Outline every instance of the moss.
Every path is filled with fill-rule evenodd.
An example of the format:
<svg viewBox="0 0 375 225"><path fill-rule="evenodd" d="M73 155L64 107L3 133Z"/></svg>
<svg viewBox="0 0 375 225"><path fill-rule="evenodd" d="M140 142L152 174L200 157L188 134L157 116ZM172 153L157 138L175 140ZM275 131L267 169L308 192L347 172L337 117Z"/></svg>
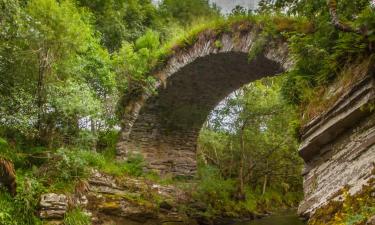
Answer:
<svg viewBox="0 0 375 225"><path fill-rule="evenodd" d="M220 40L216 40L215 42L215 46L217 49L221 49L223 46L222 42Z"/></svg>
<svg viewBox="0 0 375 225"><path fill-rule="evenodd" d="M120 208L120 206L119 202L115 201L108 201L110 202L105 202L100 205L99 208L104 209L116 209Z"/></svg>
<svg viewBox="0 0 375 225"><path fill-rule="evenodd" d="M297 17L289 17L278 15L272 17L263 15L253 15L245 16L242 15L238 16L233 16L226 19L221 18L205 23L200 24L189 29L189 32L185 33L180 36L173 39L164 45L157 61L156 68L152 69L152 74L156 73L157 68L161 69L170 57L193 46L198 41L203 39L214 40L215 46L220 48L219 42L217 42L223 34L229 34L235 37L241 36L241 34L248 32L253 29L266 30L267 32L275 37L285 32L310 33L314 31L312 23L303 18Z"/></svg>
<svg viewBox="0 0 375 225"><path fill-rule="evenodd" d="M375 181L373 178L367 185L363 187L362 191L352 196L348 192L348 188L343 189L342 191L344 199L343 201L332 201L327 205L317 210L314 214L310 219L308 225L364 225L368 219L375 215L375 200L373 196L375 192Z"/></svg>
<svg viewBox="0 0 375 225"><path fill-rule="evenodd" d="M202 41L209 40L213 41L215 47L220 49L222 47L219 41L224 34L228 34L232 36L234 41L239 40L245 34L254 28L258 32L265 32L267 38L272 37L278 40L281 36L285 41L286 33L310 33L314 31L312 24L306 18L296 17L289 17L281 15L269 16L271 15L239 15L226 18L219 18L215 20L197 25L192 27L186 32L170 40L161 47L150 62L149 64L145 65L148 69L140 76L146 79L160 79L160 72L166 65L170 58L183 52ZM157 91L153 89L154 85L134 84L138 82L134 82L128 87L121 100L119 106L126 106L132 103L132 99L137 99L145 92L149 92L153 94L157 94ZM119 115L124 114L124 108L120 107L118 109ZM262 44L257 45L261 47L266 40L261 40ZM258 53L262 51L256 51L253 53ZM254 57L252 53L250 58Z"/></svg>
<svg viewBox="0 0 375 225"><path fill-rule="evenodd" d="M143 193L131 193L111 194L107 194L103 195L106 197L106 202L101 204L99 208L110 209L119 209L121 200L124 200L134 205L136 205L144 208L145 209L153 211L157 211L159 207L158 206L158 202L154 199L152 195L151 195L146 192L141 192Z"/></svg>

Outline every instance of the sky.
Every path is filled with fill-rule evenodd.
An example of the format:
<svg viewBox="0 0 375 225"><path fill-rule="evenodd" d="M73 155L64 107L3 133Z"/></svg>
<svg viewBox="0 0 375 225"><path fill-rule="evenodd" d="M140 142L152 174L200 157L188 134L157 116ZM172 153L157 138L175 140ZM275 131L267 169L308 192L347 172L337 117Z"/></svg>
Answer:
<svg viewBox="0 0 375 225"><path fill-rule="evenodd" d="M235 6L240 5L244 7L245 8L254 9L258 4L259 0L210 0L210 1L215 3L221 8L224 13L229 13Z"/></svg>
<svg viewBox="0 0 375 225"><path fill-rule="evenodd" d="M213 3L216 3L222 10L223 13L230 13L233 8L238 5L240 5L244 7L245 8L249 8L253 9L259 4L257 3L261 0L209 0ZM155 3L157 3L161 1L162 0L151 0Z"/></svg>

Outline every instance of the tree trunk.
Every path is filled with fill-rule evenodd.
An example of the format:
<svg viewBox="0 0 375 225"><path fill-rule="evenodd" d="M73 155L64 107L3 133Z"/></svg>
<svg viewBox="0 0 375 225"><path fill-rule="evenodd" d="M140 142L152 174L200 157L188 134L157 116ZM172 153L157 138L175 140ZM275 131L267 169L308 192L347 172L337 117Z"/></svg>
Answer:
<svg viewBox="0 0 375 225"><path fill-rule="evenodd" d="M240 182L239 189L239 194L238 192L239 198L240 200L245 199L244 182L243 170L244 166L244 160L245 159L241 158L239 172L239 184Z"/></svg>
<svg viewBox="0 0 375 225"><path fill-rule="evenodd" d="M244 124L240 132L241 132L240 136L241 148L241 155L239 171L239 187L238 196L238 200L245 200L246 198L245 190L244 185L245 184L244 179L244 160L245 156L244 151L245 146L244 145L244 134L245 124Z"/></svg>
<svg viewBox="0 0 375 225"><path fill-rule="evenodd" d="M263 185L262 194L263 195L265 194L267 185L268 177L268 159L266 162L266 173L264 177L264 181Z"/></svg>
<svg viewBox="0 0 375 225"><path fill-rule="evenodd" d="M39 144L45 145L45 135L46 137L45 130L45 126L44 122L45 118L44 108L45 102L45 81L46 65L45 60L46 56L44 52L42 50L39 54L39 66L38 71L37 90L36 97L38 112L37 121L37 125Z"/></svg>
<svg viewBox="0 0 375 225"><path fill-rule="evenodd" d="M263 188L262 191L262 195L264 195L266 191L267 183L268 175L266 174L264 178Z"/></svg>

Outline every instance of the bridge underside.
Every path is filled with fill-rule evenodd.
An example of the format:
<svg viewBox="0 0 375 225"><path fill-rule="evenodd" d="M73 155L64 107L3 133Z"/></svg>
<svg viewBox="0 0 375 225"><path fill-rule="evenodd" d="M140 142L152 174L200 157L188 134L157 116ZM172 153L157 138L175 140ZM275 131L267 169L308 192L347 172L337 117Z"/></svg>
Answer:
<svg viewBox="0 0 375 225"><path fill-rule="evenodd" d="M165 173L172 173L176 175L192 175L196 169L196 144L200 130L208 115L222 99L242 86L263 77L275 75L283 72L282 66L278 63L269 59L262 55L249 63L247 54L239 52L224 53L214 54L199 58L181 69L167 79L166 87L158 89L158 95L148 99L142 108L132 128L127 145L128 151L142 153L148 163L149 168Z"/></svg>

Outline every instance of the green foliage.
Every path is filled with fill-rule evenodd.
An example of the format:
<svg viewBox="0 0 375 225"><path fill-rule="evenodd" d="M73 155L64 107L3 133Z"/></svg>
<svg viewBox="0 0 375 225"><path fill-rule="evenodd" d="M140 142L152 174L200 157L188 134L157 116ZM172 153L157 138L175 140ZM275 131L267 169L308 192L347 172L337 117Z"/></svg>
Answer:
<svg viewBox="0 0 375 225"><path fill-rule="evenodd" d="M266 80L247 86L221 110L214 112L208 127L202 130L199 141L200 156L204 165L200 171L200 179L195 197L208 204L208 214L218 214L239 215L244 211L266 210L275 205L292 206L300 199L301 180L299 176L301 162L296 153L295 127L299 124L294 106L288 106L285 101L296 104L307 104L314 96L314 88L327 85L343 72L342 68L367 58L372 54L375 38L375 13L368 0L339 0L338 9L339 17L350 25L363 31L366 35L339 32L330 22L330 17L326 1L263 0L257 15L237 7L227 19L220 17L217 7L206 0L163 0L158 8L149 0L27 0L0 0L0 137L0 156L10 158L20 171L18 176L19 194L14 201L6 194L0 192L0 224L39 224L34 215L38 194L45 189L63 191L73 189L75 182L88 176L92 168L114 175L142 176L144 163L140 155L131 156L128 161L123 163L115 161L116 126L119 122L114 109L120 95L126 93L124 98L132 98L135 90L154 92L155 77L151 76L173 53L191 46L203 35L212 35L215 47L221 49L222 43L215 39L224 33L232 33L235 26L241 31L250 29L255 25L262 29L262 33L249 53L249 60L255 59L262 51L270 38L288 40L291 52L295 60L295 67L280 80ZM363 219L373 208L367 207L345 214L346 224L353 224ZM70 224L88 224L81 211L77 209L68 214L65 223ZM148 177L167 183L177 182L171 179L161 179L150 172ZM244 176L240 175L240 164L241 160L246 171L252 172ZM238 202L238 192L245 192L246 199ZM244 190L238 191L240 177L245 182ZM229 116L233 117L229 122L223 119Z"/></svg>
<svg viewBox="0 0 375 225"><path fill-rule="evenodd" d="M111 60L107 51L101 47L93 29L89 22L90 14L86 11L78 9L71 1L39 0L31 0L25 6L19 5L17 0L12 4L13 10L7 11L10 19L4 21L5 25L12 27L1 36L0 47L0 58L6 58L0 66L0 76L4 83L2 83L0 97L3 104L0 108L1 126L16 133L20 133L28 138L41 138L41 144L50 145L61 145L63 135L73 136L79 133L77 120L87 116L97 120L112 120L114 114L102 113L108 111L103 109L108 100L108 95L114 94L115 80L114 74L111 70ZM66 105L67 100L71 103Z"/></svg>
<svg viewBox="0 0 375 225"><path fill-rule="evenodd" d="M55 155L50 159L51 161L47 160L37 173L39 178L48 186L50 186L51 191L68 190L72 188L77 181L87 178L90 174L93 168L105 173L117 176L141 176L143 172L144 161L142 156L138 155L130 156L128 160L124 162L118 161L115 160L112 155L105 157L105 154L101 154L90 150L68 149L58 149Z"/></svg>
<svg viewBox="0 0 375 225"><path fill-rule="evenodd" d="M67 213L64 218L64 225L91 225L91 218L87 215L80 209L79 208L75 208Z"/></svg>
<svg viewBox="0 0 375 225"><path fill-rule="evenodd" d="M159 34L149 29L145 34L135 41L135 43L124 42L121 48L114 56L114 60L118 73L123 75L123 80L127 82L121 86L125 87L131 82L138 84L142 87L146 89L152 89L155 82L155 77L149 76L149 72L158 64L161 57L162 51L160 48L160 39Z"/></svg>
<svg viewBox="0 0 375 225"><path fill-rule="evenodd" d="M42 223L35 215L35 211L38 204L39 195L41 194L44 189L41 183L37 180L31 177L29 173L22 173L21 171L17 171L17 195L14 199L4 190L0 188L0 205L1 209L0 216L0 224L9 225L37 225Z"/></svg>
<svg viewBox="0 0 375 225"><path fill-rule="evenodd" d="M283 86L283 96L291 103L304 105L312 99L311 92L315 87L324 86L331 83L336 77L341 76L342 69L348 65L353 64L364 58L370 57L375 36L374 35L374 8L370 8L369 1L363 0L352 1L346 0L338 1L338 12L341 20L349 24L354 27L364 31L365 35L359 35L355 33L345 32L341 32L332 25L326 1L302 1L286 0L271 1L265 0L261 2L260 11L264 12L286 10L288 14L303 16L309 19L314 24L314 32L306 34L292 33L287 34L290 44L290 48L296 63L292 71L290 71Z"/></svg>
<svg viewBox="0 0 375 225"><path fill-rule="evenodd" d="M201 199L204 202L208 203L212 207L219 207L225 205L225 201L226 202L231 200L231 194L235 192L235 184L230 180L225 180L220 176L220 171L213 167L208 166L206 167L200 167L199 170L200 183L198 185L197 190L195 194L197 194L197 199Z"/></svg>
<svg viewBox="0 0 375 225"><path fill-rule="evenodd" d="M266 79L247 85L227 99L218 108L214 110L207 123L207 127L203 128L198 139L198 150L202 167L200 173L201 180L197 188L197 198L209 205L209 215L216 215L222 213L228 213L232 216L242 215L247 212L260 212L272 210L281 207L295 207L302 197L302 180L300 176L300 172L303 164L297 153L297 141L295 137L295 126L297 119L297 114L295 108L286 104L281 96L281 85L286 76L277 78Z"/></svg>
<svg viewBox="0 0 375 225"><path fill-rule="evenodd" d="M102 109L101 102L94 95L92 91L88 85L84 83L80 83L72 80L67 80L67 81L56 84L50 87L49 88L47 97L50 99L50 106L56 110L56 114L60 116L59 120L63 121L71 119L72 117L81 118L85 116L90 116L93 118L97 118L100 116ZM67 101L70 104L66 104ZM63 98L60 96L64 96Z"/></svg>
<svg viewBox="0 0 375 225"><path fill-rule="evenodd" d="M361 191L353 195L349 194L348 189L343 189L340 193L343 197L343 201L332 201L327 205L317 210L314 214L309 221L308 225L335 225L340 224L346 225L365 224L371 218L372 218L375 212L375 201L371 194L374 190L374 181L370 180L368 184L364 185Z"/></svg>
<svg viewBox="0 0 375 225"><path fill-rule="evenodd" d="M116 1L104 0L102 1L78 0L79 5L89 8L95 14L95 27L102 35L102 43L112 52L113 52L119 49L124 41L128 42L132 42L144 34L145 31L149 29L159 30L163 30L163 24L166 19L159 15L157 9L150 0L146 0L142 1L138 0L132 0L128 1L124 0Z"/></svg>
<svg viewBox="0 0 375 225"><path fill-rule="evenodd" d="M204 203L207 207L207 211L202 215L209 218L227 213L233 212L235 211L233 207L237 204L233 201L232 196L236 189L235 181L228 179L224 179L217 168L209 166L201 166L198 171L199 177L199 182L195 191L193 191L193 198L199 201Z"/></svg>
<svg viewBox="0 0 375 225"><path fill-rule="evenodd" d="M1 157L10 158L12 154L11 153L10 147L8 145L7 141L4 139L0 137L0 155Z"/></svg>
<svg viewBox="0 0 375 225"><path fill-rule="evenodd" d="M190 24L198 19L212 19L219 16L219 11L217 7L213 5L207 0L187 0L183 1L173 0L163 0L160 4L161 12L162 10L163 15L167 17L171 17L178 21L181 24L185 26Z"/></svg>
<svg viewBox="0 0 375 225"><path fill-rule="evenodd" d="M17 177L17 181L18 185L17 190L17 195L15 199L16 209L16 214L17 219L24 222L19 224L38 224L39 220L35 216L35 210L38 205L39 196L44 189L42 185L39 181L34 178L30 178L30 174L25 174L24 177Z"/></svg>
<svg viewBox="0 0 375 225"><path fill-rule="evenodd" d="M12 219L13 211L15 211L15 205L13 204L13 200L6 190L2 189L0 189L0 206L2 210L1 209L0 216L0 224L7 225L17 225L17 222Z"/></svg>
<svg viewBox="0 0 375 225"><path fill-rule="evenodd" d="M255 42L249 52L248 59L250 61L254 60L259 55L263 52L266 45L268 41L267 39L268 38L263 35L261 35Z"/></svg>
<svg viewBox="0 0 375 225"><path fill-rule="evenodd" d="M197 213L206 218L213 218L220 216L238 217L252 213L262 213L280 209L286 207L296 207L300 201L302 193L300 191L294 192L288 192L285 194L283 190L269 189L264 193L258 189L255 190L249 186L247 186L245 191L246 195L246 199L240 201L234 198L235 194L238 190L238 184L235 179L222 176L219 170L213 166L200 165L198 173L199 179L196 187L193 191L193 199L204 204L207 207L207 211L203 212L194 212L193 209L185 209L192 213Z"/></svg>

